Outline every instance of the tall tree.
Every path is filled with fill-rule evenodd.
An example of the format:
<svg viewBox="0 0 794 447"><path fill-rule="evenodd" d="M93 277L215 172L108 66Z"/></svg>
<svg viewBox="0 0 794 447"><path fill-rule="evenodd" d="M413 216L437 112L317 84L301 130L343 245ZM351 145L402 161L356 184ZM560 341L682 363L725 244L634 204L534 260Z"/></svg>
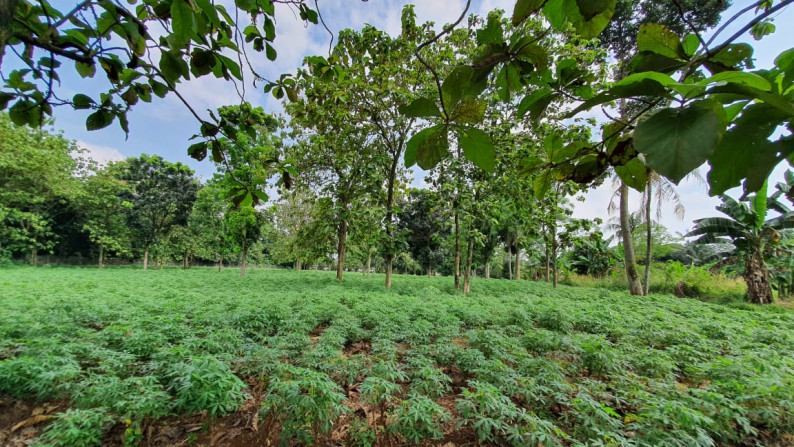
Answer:
<svg viewBox="0 0 794 447"><path fill-rule="evenodd" d="M110 253L124 253L129 250L130 234L125 217L125 210L132 204L121 198L128 192L127 183L117 177L118 171L124 164L112 164L86 177L84 181L85 193L81 195L78 201L82 216L82 229L89 233L89 238L98 248L98 267L101 269L105 267L105 258Z"/></svg>
<svg viewBox="0 0 794 447"><path fill-rule="evenodd" d="M449 232L448 218L446 210L437 193L430 190L411 189L400 204L402 210L397 225L400 231L404 232L409 251L413 259L417 261L430 278L434 267L440 265L446 255L442 242Z"/></svg>
<svg viewBox="0 0 794 447"><path fill-rule="evenodd" d="M129 190L121 196L131 204L128 210L128 224L135 233L137 242L143 249L143 270L148 268L150 247L166 236L173 225L185 225L200 183L193 176L193 170L180 163L170 163L155 154L151 156L144 154L137 158L128 158L119 173L119 178L128 184Z"/></svg>
<svg viewBox="0 0 794 447"><path fill-rule="evenodd" d="M80 152L74 143L57 134L41 129L34 129L14 125L6 114L0 114L0 258L8 258L12 256L27 253L31 264L36 265L39 252L53 250L57 237L52 228L53 223L58 214L73 208L75 199L81 194L80 181L73 174L82 166L72 156Z"/></svg>

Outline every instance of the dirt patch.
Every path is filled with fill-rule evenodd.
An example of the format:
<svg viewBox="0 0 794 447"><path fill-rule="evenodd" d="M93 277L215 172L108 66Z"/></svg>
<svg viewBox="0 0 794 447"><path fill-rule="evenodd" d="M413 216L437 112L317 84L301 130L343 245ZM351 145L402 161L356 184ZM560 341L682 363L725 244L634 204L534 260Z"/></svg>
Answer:
<svg viewBox="0 0 794 447"><path fill-rule="evenodd" d="M348 342L345 346L343 351L343 355L348 357L354 355L359 354L370 355L372 348L371 341L356 341L354 342Z"/></svg>
<svg viewBox="0 0 794 447"><path fill-rule="evenodd" d="M7 447L21 447L30 445L32 441L40 436L43 430L55 414L65 408L64 402L40 403L31 400L22 400L10 398L0 398L0 445Z"/></svg>

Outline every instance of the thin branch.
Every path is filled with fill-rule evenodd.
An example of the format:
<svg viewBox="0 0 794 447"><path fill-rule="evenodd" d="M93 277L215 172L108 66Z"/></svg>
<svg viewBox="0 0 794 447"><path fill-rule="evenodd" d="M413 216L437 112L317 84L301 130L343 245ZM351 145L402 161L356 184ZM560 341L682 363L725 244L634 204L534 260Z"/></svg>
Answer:
<svg viewBox="0 0 794 447"><path fill-rule="evenodd" d="M446 109L444 104L443 95L440 79L437 71L433 68L421 57L420 52L425 47L434 43L444 35L450 32L463 20L471 5L471 0L467 0L466 6L460 16L455 22L444 29L438 34L431 39L419 45L414 52L415 56L433 75L437 88L442 110L446 118L449 119L449 114Z"/></svg>
<svg viewBox="0 0 794 447"><path fill-rule="evenodd" d="M329 56L331 55L333 46L334 38L335 37L333 33L327 25L322 15L320 8L318 4L318 0L314 0L316 10L321 23L330 36L329 47Z"/></svg>

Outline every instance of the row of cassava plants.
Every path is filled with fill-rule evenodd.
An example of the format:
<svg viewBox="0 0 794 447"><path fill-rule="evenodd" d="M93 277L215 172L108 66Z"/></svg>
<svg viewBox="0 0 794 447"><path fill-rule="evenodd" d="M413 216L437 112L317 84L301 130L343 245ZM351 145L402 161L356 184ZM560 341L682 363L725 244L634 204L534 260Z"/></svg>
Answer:
<svg viewBox="0 0 794 447"><path fill-rule="evenodd" d="M482 281L474 293L465 297L456 294L443 278L404 277L390 293L382 290L379 279L351 278L341 285L327 272L254 271L245 283L231 272L220 275L210 269L166 271L52 269L45 276L39 269L0 270L0 294L4 311L0 316L0 395L39 400L67 399L70 407L44 429L39 445L100 445L113 442L140 443L148 426L167 417L205 411L209 419L236 412L247 399L260 399L260 429L283 441L315 446L336 429L347 426L344 441L351 446L419 444L462 433L485 445L651 445L656 446L779 445L794 429L794 315L787 312L747 311L660 295L640 298L606 290L550 286L531 282ZM243 379L259 381L264 396L253 396ZM125 427L123 439L108 439L112 427Z"/></svg>

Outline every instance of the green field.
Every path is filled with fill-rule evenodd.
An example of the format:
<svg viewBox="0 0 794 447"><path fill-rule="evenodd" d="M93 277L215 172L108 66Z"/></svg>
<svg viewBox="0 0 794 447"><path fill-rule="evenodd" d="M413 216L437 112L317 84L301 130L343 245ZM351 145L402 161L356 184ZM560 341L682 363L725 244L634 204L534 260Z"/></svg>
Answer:
<svg viewBox="0 0 794 447"><path fill-rule="evenodd" d="M737 309L666 296L631 297L624 293L561 286L557 291L542 283L475 279L471 296L454 294L451 278L396 276L391 292L384 291L380 275L367 279L351 273L339 284L331 272L251 270L244 279L231 269L219 274L212 269L145 271L129 269L18 269L0 271L0 445L19 445L34 437L44 445L267 445L267 440L288 445L475 445L625 445L674 446L747 445L791 445L794 428L794 313L772 308Z"/></svg>

